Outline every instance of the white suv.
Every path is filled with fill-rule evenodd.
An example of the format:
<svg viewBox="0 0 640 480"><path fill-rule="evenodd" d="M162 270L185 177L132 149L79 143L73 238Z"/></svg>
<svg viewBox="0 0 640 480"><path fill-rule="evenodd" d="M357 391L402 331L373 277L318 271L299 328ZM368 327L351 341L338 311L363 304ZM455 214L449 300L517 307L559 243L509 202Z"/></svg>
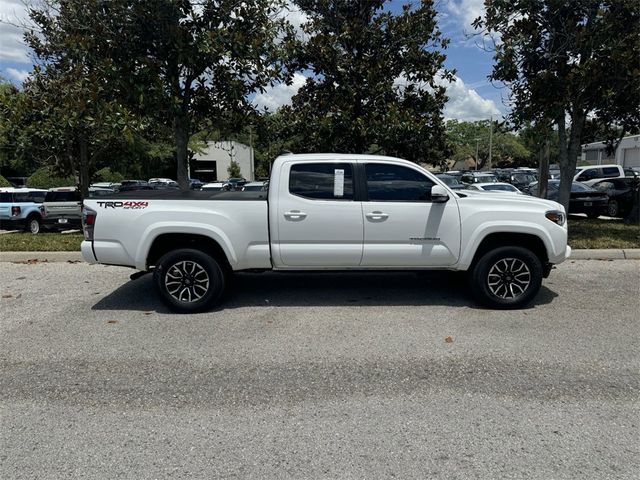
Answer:
<svg viewBox="0 0 640 480"><path fill-rule="evenodd" d="M625 173L623 167L615 164L611 164L607 165L583 166L577 167L573 180L589 185L591 185L603 179L612 178L625 178Z"/></svg>

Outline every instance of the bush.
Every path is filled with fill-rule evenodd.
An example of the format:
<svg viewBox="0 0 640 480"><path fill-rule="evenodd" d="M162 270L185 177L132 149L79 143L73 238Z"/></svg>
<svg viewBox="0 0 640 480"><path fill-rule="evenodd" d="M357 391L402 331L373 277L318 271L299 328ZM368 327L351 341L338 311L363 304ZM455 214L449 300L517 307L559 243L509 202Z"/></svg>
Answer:
<svg viewBox="0 0 640 480"><path fill-rule="evenodd" d="M109 167L104 167L96 172L94 176L94 183L101 182L105 182L118 183L123 181L124 179L123 175L118 172L112 172Z"/></svg>
<svg viewBox="0 0 640 480"><path fill-rule="evenodd" d="M27 180L26 186L32 188L37 188L46 189L58 187L64 187L77 185L77 180L73 177L61 177L56 175L50 167L42 167L34 172Z"/></svg>
<svg viewBox="0 0 640 480"><path fill-rule="evenodd" d="M0 187L12 187L12 185L6 178L1 175L0 176Z"/></svg>

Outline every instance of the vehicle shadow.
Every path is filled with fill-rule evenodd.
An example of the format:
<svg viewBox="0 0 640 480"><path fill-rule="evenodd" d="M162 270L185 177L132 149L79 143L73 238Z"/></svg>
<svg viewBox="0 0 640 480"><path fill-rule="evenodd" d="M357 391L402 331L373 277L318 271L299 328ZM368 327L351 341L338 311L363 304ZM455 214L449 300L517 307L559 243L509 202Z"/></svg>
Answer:
<svg viewBox="0 0 640 480"><path fill-rule="evenodd" d="M286 273L266 272L262 273L241 273L234 276L221 305L214 310L261 306L271 307L294 306L425 306L432 305L483 309L471 297L464 275L454 272L364 272L342 273L329 272L317 273ZM124 284L95 304L92 310L130 310L168 312L156 291L150 274ZM528 308L551 303L558 294L543 285L537 297Z"/></svg>

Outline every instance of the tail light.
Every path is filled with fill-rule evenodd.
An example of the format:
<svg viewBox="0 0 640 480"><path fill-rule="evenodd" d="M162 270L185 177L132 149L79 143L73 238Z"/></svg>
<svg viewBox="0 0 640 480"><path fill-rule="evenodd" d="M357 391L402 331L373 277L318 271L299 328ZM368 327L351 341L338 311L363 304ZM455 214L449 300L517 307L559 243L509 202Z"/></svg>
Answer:
<svg viewBox="0 0 640 480"><path fill-rule="evenodd" d="M21 212L21 207L17 206L12 206L11 209L11 216L19 216Z"/></svg>
<svg viewBox="0 0 640 480"><path fill-rule="evenodd" d="M84 235L85 240L93 241L94 235L94 227L97 214L95 211L85 206L82 211L82 219Z"/></svg>

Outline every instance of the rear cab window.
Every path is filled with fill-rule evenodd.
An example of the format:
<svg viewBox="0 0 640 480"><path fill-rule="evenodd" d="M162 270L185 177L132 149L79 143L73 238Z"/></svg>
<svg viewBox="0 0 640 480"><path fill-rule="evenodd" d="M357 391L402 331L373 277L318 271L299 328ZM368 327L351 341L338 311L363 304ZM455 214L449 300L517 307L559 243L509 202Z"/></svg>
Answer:
<svg viewBox="0 0 640 480"><path fill-rule="evenodd" d="M314 200L353 200L354 196L354 187L353 168L350 163L333 163L326 162L322 163L304 163L292 164L289 177L289 192L293 195Z"/></svg>

